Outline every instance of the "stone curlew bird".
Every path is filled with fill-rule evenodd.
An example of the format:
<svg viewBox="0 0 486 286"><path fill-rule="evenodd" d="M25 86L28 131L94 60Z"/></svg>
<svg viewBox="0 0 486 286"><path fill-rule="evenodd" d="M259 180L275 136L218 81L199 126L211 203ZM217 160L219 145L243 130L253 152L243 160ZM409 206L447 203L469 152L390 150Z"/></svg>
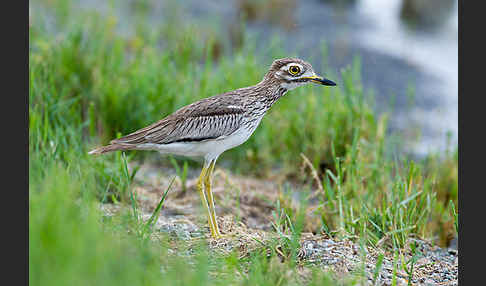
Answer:
<svg viewBox="0 0 486 286"><path fill-rule="evenodd" d="M282 58L274 61L262 81L253 86L238 89L203 99L183 107L159 121L125 136L111 141L109 145L97 148L89 152L89 154L101 154L114 151L139 150L155 150L161 153L203 158L204 162L197 184L202 203L206 210L208 218L208 222L212 237L217 238L221 237L217 222L213 197L211 189L211 177L217 158L225 151L244 143L253 133L266 113L276 101L288 91L311 82L334 87L334 82L317 75L310 64L300 59L294 58Z"/></svg>

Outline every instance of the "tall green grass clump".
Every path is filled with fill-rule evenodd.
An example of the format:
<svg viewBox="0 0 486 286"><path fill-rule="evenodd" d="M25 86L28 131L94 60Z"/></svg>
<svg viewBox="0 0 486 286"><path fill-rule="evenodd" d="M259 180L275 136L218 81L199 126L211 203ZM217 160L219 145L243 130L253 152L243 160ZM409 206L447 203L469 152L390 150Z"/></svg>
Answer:
<svg viewBox="0 0 486 286"><path fill-rule="evenodd" d="M160 270L160 257L154 246L148 247L140 245L135 239L104 230L100 220L100 214L93 199L83 195L87 188L93 188L94 180L82 181L73 177L68 170L58 165L47 166L46 177L34 179L29 190L29 280L32 285L137 285L163 280Z"/></svg>

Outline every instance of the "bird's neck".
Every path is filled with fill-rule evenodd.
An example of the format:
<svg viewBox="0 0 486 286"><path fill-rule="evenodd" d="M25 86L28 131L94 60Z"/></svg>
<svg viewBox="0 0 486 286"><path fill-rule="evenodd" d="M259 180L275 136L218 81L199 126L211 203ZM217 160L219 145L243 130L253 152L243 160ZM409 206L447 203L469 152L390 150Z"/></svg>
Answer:
<svg viewBox="0 0 486 286"><path fill-rule="evenodd" d="M268 109L280 98L285 95L288 89L281 87L280 83L275 80L264 79L264 80L254 86L256 92L254 93L258 98L265 106Z"/></svg>

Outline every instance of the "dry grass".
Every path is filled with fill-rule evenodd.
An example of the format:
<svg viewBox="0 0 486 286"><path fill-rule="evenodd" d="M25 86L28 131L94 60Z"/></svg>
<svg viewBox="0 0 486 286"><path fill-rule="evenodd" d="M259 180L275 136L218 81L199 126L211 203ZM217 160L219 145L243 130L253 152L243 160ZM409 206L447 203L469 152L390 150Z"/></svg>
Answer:
<svg viewBox="0 0 486 286"><path fill-rule="evenodd" d="M227 170L216 167L213 178L213 190L216 206L217 216L226 216L231 215L237 223L242 223L252 229L269 231L273 230L272 225L277 202L290 214L297 212L300 205L299 197L304 196L298 191L292 191L300 188L284 188L288 183L283 175L277 172L263 179L232 174ZM183 216L192 221L202 224L207 224L206 216L202 207L199 195L196 188L197 175L187 180L186 185L187 191L183 193L182 182L177 175L167 198L162 213L165 217L177 216ZM147 162L140 166L135 177L134 191L137 195L138 200L143 209L148 212L153 212L163 192L169 185L174 175L169 175L172 171ZM321 226L317 216L313 214L313 210L318 207L318 200L311 200L305 220L304 231L317 232ZM310 192L314 194L319 191L317 189ZM132 169L138 163L132 163Z"/></svg>
<svg viewBox="0 0 486 286"><path fill-rule="evenodd" d="M323 233L302 232L298 240L298 253L294 258L281 237L272 227L276 208L274 202L281 200L284 196L281 186L282 182L278 177L263 180L234 175L223 169L217 168L213 179L215 199L217 203L218 223L224 238L216 240L210 237L205 214L202 208L196 186L197 177L186 181L187 192L181 195L182 185L181 180L175 180L163 208L161 215L155 225L156 232L152 233L152 239L156 240L168 233L173 240L173 247L178 249L178 241L184 241L194 246L204 240L213 252L227 256L236 251L240 260L251 257L252 253L258 252L277 253L271 259L274 264L284 263L296 258L297 267L300 281L311 280L312 267L318 267L326 271L331 271L334 278L343 281L359 275L360 271L365 275L364 281L370 283L375 279L380 284L389 285L394 279L398 285L408 285L408 280L412 280L413 284L434 283L440 282L440 285L453 285L457 279L458 264L457 251L442 249L424 240L410 238L403 249L392 251L377 247L366 246L352 240L332 238ZM172 177L167 170L148 163L142 164L135 178L134 190L142 213L143 220L147 220L156 207L162 193L169 185ZM124 209L121 205L105 204L101 207L106 215L113 215ZM299 203L294 200L290 205L296 212ZM306 221L312 221L312 212L308 211Z"/></svg>

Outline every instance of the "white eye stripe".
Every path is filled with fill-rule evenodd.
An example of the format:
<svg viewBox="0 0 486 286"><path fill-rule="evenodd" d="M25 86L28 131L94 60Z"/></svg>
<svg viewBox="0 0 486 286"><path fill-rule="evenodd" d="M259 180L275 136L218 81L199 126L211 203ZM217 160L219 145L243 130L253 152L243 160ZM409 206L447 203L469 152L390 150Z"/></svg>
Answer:
<svg viewBox="0 0 486 286"><path fill-rule="evenodd" d="M297 79L303 78L304 77L315 76L315 74L311 71L308 70L302 74L298 76L287 75L287 74L281 71L277 71L275 74L275 77L278 78L282 78L286 80L291 81Z"/></svg>
<svg viewBox="0 0 486 286"><path fill-rule="evenodd" d="M299 78L313 76L315 76L314 72L313 72L309 70L306 71L306 72L299 76Z"/></svg>

